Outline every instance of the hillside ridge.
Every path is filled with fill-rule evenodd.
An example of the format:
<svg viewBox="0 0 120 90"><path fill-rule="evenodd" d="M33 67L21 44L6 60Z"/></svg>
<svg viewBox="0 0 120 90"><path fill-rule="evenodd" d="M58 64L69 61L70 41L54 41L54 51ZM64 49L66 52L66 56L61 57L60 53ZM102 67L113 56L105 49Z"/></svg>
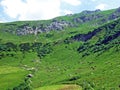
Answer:
<svg viewBox="0 0 120 90"><path fill-rule="evenodd" d="M81 24L85 24L91 22L90 26L91 25L100 26L98 25L106 23L112 20L118 19L120 15L120 8L116 8L118 9L114 9L110 11L112 13L109 13L106 17L106 13L105 15L101 12L107 12L105 11L96 10L94 11L87 11L87 10L80 13L81 14L74 15L76 14L70 15L63 16L70 19L69 20L63 19L59 19L59 17L51 20L45 21L35 21L21 22L15 23L15 22L6 24L8 23L3 24L2 28L4 28L4 32L7 32L18 35L22 35L35 34L35 35L39 33L52 31L53 30L58 31L66 29L64 28L75 27L80 27Z"/></svg>
<svg viewBox="0 0 120 90"><path fill-rule="evenodd" d="M73 89L76 90L119 90L120 88L120 31L120 8L110 10L102 11L98 10L92 11L87 10L77 14L68 15L55 18L50 20L36 21L22 21L7 23L1 23L0 26L0 90L45 90L43 89L50 90L48 89L55 90Z"/></svg>

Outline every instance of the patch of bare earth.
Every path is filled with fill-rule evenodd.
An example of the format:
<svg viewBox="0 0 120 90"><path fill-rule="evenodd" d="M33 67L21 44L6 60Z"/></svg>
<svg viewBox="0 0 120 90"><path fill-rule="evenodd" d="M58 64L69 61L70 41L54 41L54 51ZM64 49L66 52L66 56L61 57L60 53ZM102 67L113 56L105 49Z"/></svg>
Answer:
<svg viewBox="0 0 120 90"><path fill-rule="evenodd" d="M82 90L80 86L74 85L66 85L62 88L57 90Z"/></svg>

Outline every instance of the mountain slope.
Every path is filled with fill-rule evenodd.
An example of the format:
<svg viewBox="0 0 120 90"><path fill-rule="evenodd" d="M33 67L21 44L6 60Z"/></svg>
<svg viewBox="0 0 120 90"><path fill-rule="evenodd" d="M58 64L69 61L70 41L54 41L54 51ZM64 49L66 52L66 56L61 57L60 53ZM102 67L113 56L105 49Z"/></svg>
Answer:
<svg viewBox="0 0 120 90"><path fill-rule="evenodd" d="M7 90L5 89L14 90L28 90L35 89L39 90L39 89L51 87L52 88L59 88L59 86L64 86L66 85L71 86L75 84L79 85L83 90L120 90L120 71L119 73L120 67L120 21L119 17L120 15L120 8L111 10L105 11L95 10L97 11L84 11L78 14L65 16L56 18L51 20L41 21L29 21L15 22L0 24L0 82L0 90ZM77 86L77 90L80 88Z"/></svg>
<svg viewBox="0 0 120 90"><path fill-rule="evenodd" d="M0 28L4 30L2 31L9 32L15 34L20 35L35 34L43 32L48 32L54 30L63 30L68 27L76 27L82 25L80 24L85 24L85 23L89 25L93 26L95 27L100 25L98 24L103 24L110 21L110 20L114 20L118 18L119 18L120 14L120 8L115 9L106 11L94 10L96 11L84 11L78 14L73 15L69 15L61 17L55 18L51 20L43 21L25 21L9 23L1 25L1 27Z"/></svg>

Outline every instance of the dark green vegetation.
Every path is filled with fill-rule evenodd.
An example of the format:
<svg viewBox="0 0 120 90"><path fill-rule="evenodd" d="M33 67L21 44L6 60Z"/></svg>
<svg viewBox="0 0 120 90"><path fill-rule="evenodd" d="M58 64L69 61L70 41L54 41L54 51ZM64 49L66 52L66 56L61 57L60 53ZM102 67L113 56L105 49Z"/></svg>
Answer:
<svg viewBox="0 0 120 90"><path fill-rule="evenodd" d="M81 90L81 86L83 90L120 90L120 17L120 8L111 10L105 11L98 11L100 10L92 11L84 11L79 14L63 16L64 17L58 17L54 19L46 21L26 21L6 23L1 23L0 26L0 90L29 90L33 89L38 90L42 90L46 89L51 90L69 90L71 87L74 90Z"/></svg>

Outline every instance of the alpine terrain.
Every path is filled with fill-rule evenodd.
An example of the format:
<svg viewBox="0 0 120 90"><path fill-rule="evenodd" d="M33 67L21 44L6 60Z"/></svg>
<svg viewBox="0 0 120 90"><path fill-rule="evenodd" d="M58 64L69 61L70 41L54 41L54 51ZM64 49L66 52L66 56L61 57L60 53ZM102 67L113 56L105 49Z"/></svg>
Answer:
<svg viewBox="0 0 120 90"><path fill-rule="evenodd" d="M91 11L85 10L80 13L76 14L70 14L63 16L57 17L49 20L27 21L20 21L5 23L0 23L0 90L120 90L120 7L115 9L107 10L103 11L99 10Z"/></svg>

